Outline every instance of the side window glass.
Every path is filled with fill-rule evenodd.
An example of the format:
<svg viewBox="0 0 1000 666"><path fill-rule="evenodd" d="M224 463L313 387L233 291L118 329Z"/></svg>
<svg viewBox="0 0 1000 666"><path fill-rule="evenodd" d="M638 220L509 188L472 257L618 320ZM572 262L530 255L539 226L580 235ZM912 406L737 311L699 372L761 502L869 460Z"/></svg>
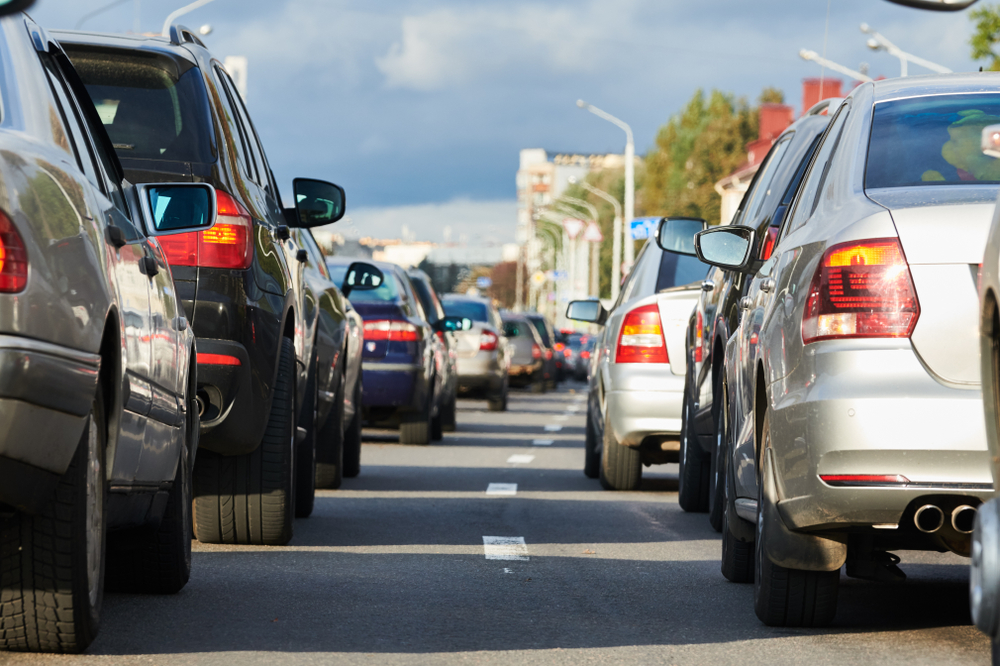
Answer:
<svg viewBox="0 0 1000 666"><path fill-rule="evenodd" d="M811 216L815 209L818 199L818 195L826 175L832 155L835 149L848 114L849 106L846 102L838 111L828 128L803 180L794 204L794 208L788 227L788 233L797 229Z"/></svg>
<svg viewBox="0 0 1000 666"><path fill-rule="evenodd" d="M269 170L263 157L263 151L242 99L231 79L225 71L220 69L219 74L236 109L239 116L239 121L245 133L249 151L254 163L255 181L263 187L268 188L269 182L267 175Z"/></svg>
<svg viewBox="0 0 1000 666"><path fill-rule="evenodd" d="M87 143L84 133L75 109L69 97L69 93L52 63L46 59L44 62L46 75L60 112L77 165L86 176L90 182L104 191L102 180L98 174L91 150Z"/></svg>
<svg viewBox="0 0 1000 666"><path fill-rule="evenodd" d="M760 169L761 174L754 189L746 209L745 223L753 224L756 220L764 201L771 192L771 185L780 164L789 147L791 140L791 134L784 137L778 144L773 147Z"/></svg>
<svg viewBox="0 0 1000 666"><path fill-rule="evenodd" d="M230 125L230 132L236 140L235 146L239 165L247 176L256 180L252 171L252 164L249 155L249 150L244 130L239 121L234 102L225 86L225 78L221 70L216 67L216 73L220 83L219 88L223 91L220 99L226 116L225 120Z"/></svg>

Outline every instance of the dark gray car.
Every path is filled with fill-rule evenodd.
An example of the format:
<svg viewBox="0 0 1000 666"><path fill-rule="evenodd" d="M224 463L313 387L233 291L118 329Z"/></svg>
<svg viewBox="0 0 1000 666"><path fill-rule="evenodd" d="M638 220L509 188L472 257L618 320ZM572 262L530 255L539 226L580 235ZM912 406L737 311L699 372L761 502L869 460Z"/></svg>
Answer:
<svg viewBox="0 0 1000 666"><path fill-rule="evenodd" d="M543 353L544 345L535 325L524 316L511 313L503 313L503 334L507 339L512 351L510 367L508 372L511 386L530 387L533 393L545 393L547 383L543 375L544 359Z"/></svg>

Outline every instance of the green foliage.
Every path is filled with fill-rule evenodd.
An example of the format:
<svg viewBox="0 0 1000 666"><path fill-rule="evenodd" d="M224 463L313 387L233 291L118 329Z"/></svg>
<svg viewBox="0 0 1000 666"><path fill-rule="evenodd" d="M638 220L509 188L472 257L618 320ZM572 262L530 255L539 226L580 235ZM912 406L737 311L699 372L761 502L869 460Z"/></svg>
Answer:
<svg viewBox="0 0 1000 666"><path fill-rule="evenodd" d="M765 104L769 103L782 104L784 103L784 93L779 89L772 87L766 87L761 93L758 99L759 104Z"/></svg>
<svg viewBox="0 0 1000 666"><path fill-rule="evenodd" d="M975 30L970 39L973 60L988 60L989 64L985 68L991 71L1000 71L1000 55L993 49L1000 41L1000 5L985 5L970 12L969 16L975 25Z"/></svg>

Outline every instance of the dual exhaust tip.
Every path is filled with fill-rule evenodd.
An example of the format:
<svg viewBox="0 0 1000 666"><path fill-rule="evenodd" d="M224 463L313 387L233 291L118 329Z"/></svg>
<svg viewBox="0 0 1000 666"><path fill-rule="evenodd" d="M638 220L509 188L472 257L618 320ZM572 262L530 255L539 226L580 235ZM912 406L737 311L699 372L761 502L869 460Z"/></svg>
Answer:
<svg viewBox="0 0 1000 666"><path fill-rule="evenodd" d="M917 509L914 515L914 523L918 530L925 533L932 534L937 532L945 526L945 512L938 506L931 504L926 504ZM950 518L951 526L955 531L961 534L969 534L973 532L977 509L969 505L961 505L952 510Z"/></svg>

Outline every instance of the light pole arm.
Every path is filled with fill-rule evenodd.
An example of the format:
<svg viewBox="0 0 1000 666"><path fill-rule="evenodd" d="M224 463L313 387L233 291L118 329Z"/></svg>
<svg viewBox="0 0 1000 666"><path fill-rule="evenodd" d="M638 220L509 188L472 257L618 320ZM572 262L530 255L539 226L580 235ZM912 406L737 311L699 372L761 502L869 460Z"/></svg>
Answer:
<svg viewBox="0 0 1000 666"><path fill-rule="evenodd" d="M584 181L578 181L579 185L589 192L599 197L612 204L614 208L616 217L622 217L622 213L621 204L613 197L607 193L592 186Z"/></svg>
<svg viewBox="0 0 1000 666"><path fill-rule="evenodd" d="M588 211L591 216L592 220L597 221L599 218L596 208L588 202L582 199L564 195L560 197L560 201L573 205L584 208ZM567 206L563 206L564 210Z"/></svg>
<svg viewBox="0 0 1000 666"><path fill-rule="evenodd" d="M856 80L864 82L871 82L873 79L862 73L821 57L815 52L807 49L803 49L798 53L802 59L813 61L820 65L841 73Z"/></svg>
<svg viewBox="0 0 1000 666"><path fill-rule="evenodd" d="M162 36L169 38L170 34L169 30L174 21L181 16L207 4L213 0L196 0L189 4L176 10L167 16L161 32Z"/></svg>
<svg viewBox="0 0 1000 666"><path fill-rule="evenodd" d="M626 132L628 143L634 143L632 129L627 123L596 107L579 99L576 105L618 126Z"/></svg>

